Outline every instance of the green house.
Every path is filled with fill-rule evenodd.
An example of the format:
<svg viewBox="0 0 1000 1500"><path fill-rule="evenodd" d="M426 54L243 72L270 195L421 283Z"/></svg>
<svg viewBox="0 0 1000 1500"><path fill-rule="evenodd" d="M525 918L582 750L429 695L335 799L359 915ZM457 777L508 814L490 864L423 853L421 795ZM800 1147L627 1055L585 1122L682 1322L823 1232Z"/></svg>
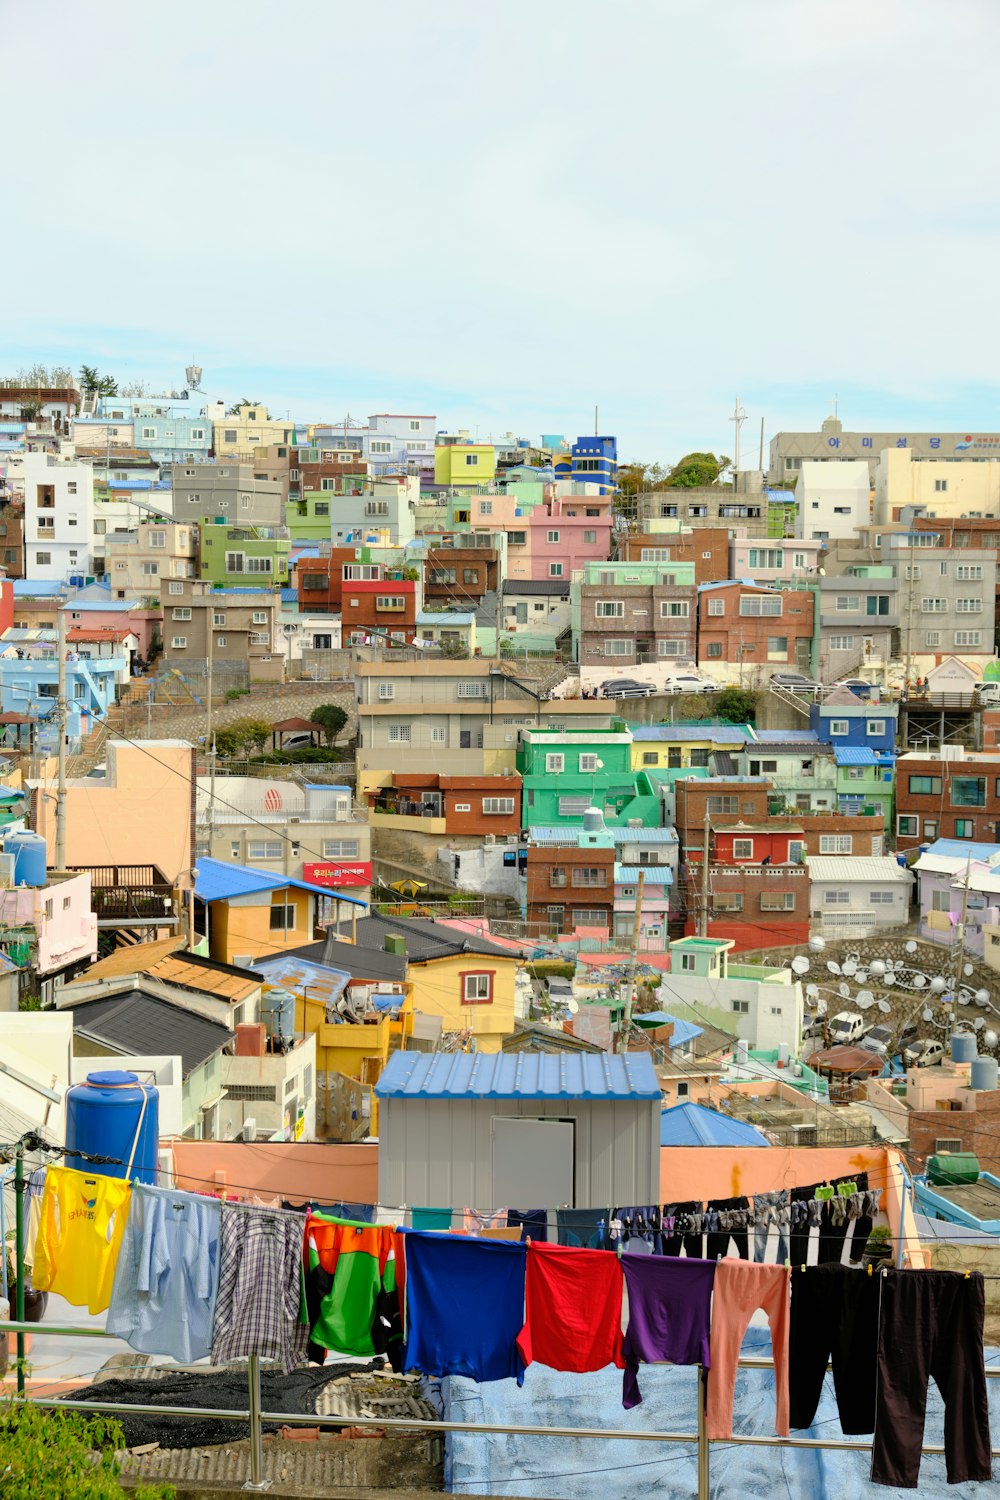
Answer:
<svg viewBox="0 0 1000 1500"><path fill-rule="evenodd" d="M846 813L862 813L869 807L883 812L886 830L892 826L895 779L895 758L861 746L836 747L834 752L837 771L837 799L838 811Z"/></svg>
<svg viewBox="0 0 1000 1500"><path fill-rule="evenodd" d="M289 500L286 509L286 522L290 538L294 544L313 541L330 541L332 534L332 506L335 502L336 491L327 490L319 491L305 489L299 497ZM344 476L345 483L350 478L357 482L357 475Z"/></svg>
<svg viewBox="0 0 1000 1500"><path fill-rule="evenodd" d="M248 526L238 527L217 523L202 523L200 527L200 577L219 587L288 585L289 577L289 556L291 544L287 530L282 527Z"/></svg>
<svg viewBox="0 0 1000 1500"><path fill-rule="evenodd" d="M523 817L525 826L581 828L585 811L593 806L601 810L608 825L617 826L639 818L643 826L659 826L659 801L631 768L631 733L620 720L613 720L611 730L602 731L591 728L521 729L516 763L523 779Z"/></svg>

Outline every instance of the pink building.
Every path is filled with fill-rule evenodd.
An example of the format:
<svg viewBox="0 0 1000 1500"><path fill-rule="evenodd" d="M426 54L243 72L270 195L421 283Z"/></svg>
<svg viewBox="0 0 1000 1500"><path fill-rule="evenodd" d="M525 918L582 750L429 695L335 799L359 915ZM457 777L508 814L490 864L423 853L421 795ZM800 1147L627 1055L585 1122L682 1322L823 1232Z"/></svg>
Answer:
<svg viewBox="0 0 1000 1500"><path fill-rule="evenodd" d="M36 972L42 999L50 999L56 975L68 980L81 967L95 961L97 954L97 920L92 908L91 875L87 872L62 876L49 873L49 884L37 888L24 885L0 891L0 921L7 930L14 929L20 941L31 949L30 960L21 964Z"/></svg>
<svg viewBox="0 0 1000 1500"><path fill-rule="evenodd" d="M562 578L568 579L588 561L606 560L610 555L612 525L610 496L582 496L576 495L544 502L509 525L507 579L528 579L537 581Z"/></svg>
<svg viewBox="0 0 1000 1500"><path fill-rule="evenodd" d="M752 579L758 583L785 581L816 575L823 543L813 539L805 540L765 538L748 538L736 532L730 542L730 579Z"/></svg>

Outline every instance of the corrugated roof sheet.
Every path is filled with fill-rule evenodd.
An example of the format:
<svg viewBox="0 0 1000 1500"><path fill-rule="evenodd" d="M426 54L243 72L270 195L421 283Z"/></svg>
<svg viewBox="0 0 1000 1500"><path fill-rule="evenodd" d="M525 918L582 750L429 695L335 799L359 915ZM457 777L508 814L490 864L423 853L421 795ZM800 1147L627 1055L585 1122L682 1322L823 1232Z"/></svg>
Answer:
<svg viewBox="0 0 1000 1500"><path fill-rule="evenodd" d="M835 747L834 752L836 764L840 766L853 766L876 765L876 760L874 751L866 747L859 747L845 746L843 747Z"/></svg>
<svg viewBox="0 0 1000 1500"><path fill-rule="evenodd" d="M793 745L806 744L819 744L818 736L814 731L800 730L757 730L756 735L756 741L760 744L776 745L785 744Z"/></svg>
<svg viewBox="0 0 1000 1500"><path fill-rule="evenodd" d="M686 1045L702 1034L703 1028L690 1021L676 1017L664 1011L655 1011L633 1016L633 1022L641 1026L656 1026L672 1024L673 1030L669 1045L672 1050Z"/></svg>
<svg viewBox="0 0 1000 1500"><path fill-rule="evenodd" d="M660 1100L661 1093L650 1057L646 1053L586 1055L532 1053L499 1054L424 1054L397 1051L390 1059L375 1087L379 1097L416 1098L637 1099Z"/></svg>
<svg viewBox="0 0 1000 1500"><path fill-rule="evenodd" d="M725 725L678 724L674 725L632 725L633 742L704 742L710 744L729 744L742 745L752 738L749 726Z"/></svg>
<svg viewBox="0 0 1000 1500"><path fill-rule="evenodd" d="M614 869L614 878L616 882L631 885L637 885L640 875L645 875L645 887L673 884L673 877L671 869L668 865L657 865L630 866L616 863Z"/></svg>
<svg viewBox="0 0 1000 1500"><path fill-rule="evenodd" d="M661 1146L770 1146L768 1139L754 1126L728 1117L690 1100L661 1112Z"/></svg>
<svg viewBox="0 0 1000 1500"><path fill-rule="evenodd" d="M811 882L832 881L836 882L859 881L870 883L891 883L909 884L913 877L897 863L895 856L843 857L819 857L809 856L808 865Z"/></svg>
<svg viewBox="0 0 1000 1500"><path fill-rule="evenodd" d="M236 864L232 864L204 856L199 859L195 868L196 878L195 893L198 898L207 902L289 887L298 888L367 908L368 903L342 894L334 889Z"/></svg>

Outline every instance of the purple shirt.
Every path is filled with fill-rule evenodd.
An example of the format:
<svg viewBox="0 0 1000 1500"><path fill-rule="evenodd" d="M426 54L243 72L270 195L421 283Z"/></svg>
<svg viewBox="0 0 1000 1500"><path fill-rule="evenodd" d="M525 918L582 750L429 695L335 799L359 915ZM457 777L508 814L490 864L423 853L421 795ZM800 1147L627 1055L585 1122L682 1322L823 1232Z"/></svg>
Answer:
<svg viewBox="0 0 1000 1500"><path fill-rule="evenodd" d="M710 1363L710 1323L712 1290L717 1261L700 1259L642 1255L622 1257L621 1264L628 1295L629 1319L621 1350L626 1364L623 1383L623 1405L627 1410L643 1402L637 1379L639 1362L667 1362L679 1365L701 1364L707 1369Z"/></svg>

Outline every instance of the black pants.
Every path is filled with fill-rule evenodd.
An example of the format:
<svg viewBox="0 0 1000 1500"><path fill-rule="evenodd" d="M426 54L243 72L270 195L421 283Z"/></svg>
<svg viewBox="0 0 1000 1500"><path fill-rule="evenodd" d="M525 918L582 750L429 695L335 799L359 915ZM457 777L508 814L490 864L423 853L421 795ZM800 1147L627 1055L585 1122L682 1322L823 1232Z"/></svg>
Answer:
<svg viewBox="0 0 1000 1500"><path fill-rule="evenodd" d="M745 1260L750 1260L748 1230L744 1229L722 1230L707 1233L706 1259L712 1260L726 1255L731 1240L736 1244L738 1255ZM720 1200L713 1200L706 1204L706 1212L739 1209L749 1209L749 1200L744 1195Z"/></svg>
<svg viewBox="0 0 1000 1500"><path fill-rule="evenodd" d="M881 1280L881 1311L878 1336L876 1421L871 1473L872 1483L917 1488L929 1376L933 1377L945 1404L944 1447L949 1484L991 1480L990 1431L983 1348L984 1286L981 1274L932 1270L891 1272Z"/></svg>
<svg viewBox="0 0 1000 1500"><path fill-rule="evenodd" d="M809 1238L811 1226L807 1222L796 1228L789 1228L789 1256L791 1265L800 1267L807 1263ZM808 1186L792 1188L790 1194L790 1203L811 1201L819 1184Z"/></svg>
<svg viewBox="0 0 1000 1500"><path fill-rule="evenodd" d="M838 1264L842 1262L844 1244L851 1221L846 1217L839 1223L834 1222L832 1206L829 1202L823 1210L819 1231L819 1242L817 1264ZM852 1250L852 1260L859 1261L871 1227L871 1219L858 1219L855 1234L855 1246L860 1243L860 1252L856 1253ZM834 1191L841 1182L854 1182L859 1190L868 1188L867 1172L833 1180ZM862 1231L865 1237L859 1240Z"/></svg>
<svg viewBox="0 0 1000 1500"><path fill-rule="evenodd" d="M703 1234L674 1235L663 1237L663 1254L679 1256L683 1245L687 1257L703 1258ZM702 1202L693 1200L678 1203L668 1204L664 1206L664 1215L679 1215L685 1212L702 1212Z"/></svg>
<svg viewBox="0 0 1000 1500"><path fill-rule="evenodd" d="M841 1426L845 1435L873 1433L876 1425L876 1368L881 1277L862 1274L845 1266L828 1264L802 1270L800 1260L792 1266L789 1355L790 1424L794 1429L811 1427L819 1404L828 1360L832 1363L835 1392Z"/></svg>

